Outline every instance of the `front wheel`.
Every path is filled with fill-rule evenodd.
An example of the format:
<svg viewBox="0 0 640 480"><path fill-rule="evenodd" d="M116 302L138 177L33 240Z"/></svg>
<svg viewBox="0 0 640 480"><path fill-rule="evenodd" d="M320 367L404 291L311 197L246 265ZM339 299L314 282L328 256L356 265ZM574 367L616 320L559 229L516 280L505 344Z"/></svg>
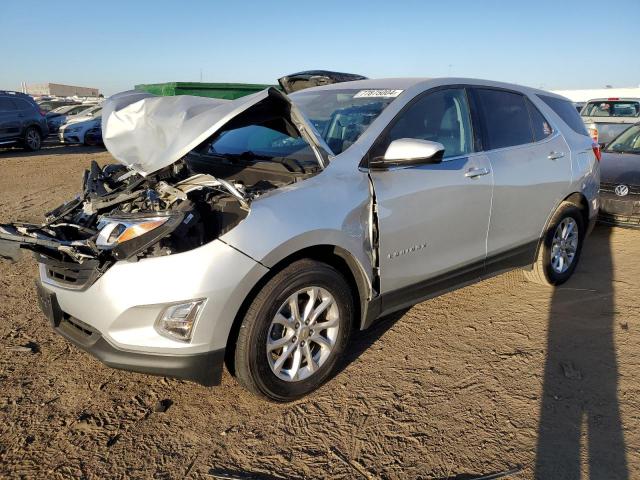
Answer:
<svg viewBox="0 0 640 480"><path fill-rule="evenodd" d="M258 293L248 309L239 331L235 353L235 370L239 383L252 392L280 402L290 401L299 398L316 389L332 374L348 343L354 310L352 293L348 284L342 275L331 266L317 261L305 259L294 262L270 279Z"/></svg>
<svg viewBox="0 0 640 480"><path fill-rule="evenodd" d="M40 132L37 128L33 127L29 127L25 133L24 146L26 150L31 151L36 151L41 148L42 138Z"/></svg>
<svg viewBox="0 0 640 480"><path fill-rule="evenodd" d="M565 283L572 275L577 265L581 252L585 231L582 213L578 207L568 202L563 202L554 215L550 222L538 252L538 256L532 270L525 272L527 278L536 283L554 286Z"/></svg>

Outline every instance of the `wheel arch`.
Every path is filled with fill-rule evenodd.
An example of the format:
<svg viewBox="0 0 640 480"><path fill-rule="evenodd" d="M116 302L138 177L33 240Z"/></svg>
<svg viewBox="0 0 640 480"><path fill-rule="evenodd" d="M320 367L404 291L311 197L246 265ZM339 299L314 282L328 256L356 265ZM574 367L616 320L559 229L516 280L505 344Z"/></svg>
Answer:
<svg viewBox="0 0 640 480"><path fill-rule="evenodd" d="M28 130L28 129L33 127L37 129L41 136L41 139L44 140L44 132L42 126L37 122L31 122L24 127L23 140L26 139L26 134Z"/></svg>
<svg viewBox="0 0 640 480"><path fill-rule="evenodd" d="M371 286L364 269L358 260L348 251L340 246L328 244L322 244L306 247L289 254L271 266L269 272L260 278L243 301L235 316L227 339L225 351L225 362L229 371L235 376L235 367L234 362L236 342L241 324L249 306L257 294L270 279L289 265L298 260L307 258L328 264L335 268L344 276L351 289L355 309L352 328L363 328L367 311L367 307L371 297Z"/></svg>
<svg viewBox="0 0 640 480"><path fill-rule="evenodd" d="M544 241L545 235L549 227L549 224L557 211L564 202L570 203L576 206L581 211L585 228L588 226L589 220L589 203L585 196L580 192L573 192L558 202L549 214L538 240L534 258L538 258L540 249Z"/></svg>

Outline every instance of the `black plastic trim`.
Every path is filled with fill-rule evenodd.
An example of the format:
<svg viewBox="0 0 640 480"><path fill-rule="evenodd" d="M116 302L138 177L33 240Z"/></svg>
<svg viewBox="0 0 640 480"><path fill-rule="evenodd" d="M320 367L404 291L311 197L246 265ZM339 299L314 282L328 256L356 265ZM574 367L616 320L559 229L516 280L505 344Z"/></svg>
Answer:
<svg viewBox="0 0 640 480"><path fill-rule="evenodd" d="M136 352L119 349L111 344L94 328L70 316L61 310L54 293L49 292L42 287L41 283L37 281L37 286L39 301L44 313L49 319L55 331L76 346L97 358L106 365L113 368L153 375L172 377L192 381L207 386L218 386L221 382L225 353L225 349L220 349L202 353L184 355L162 354Z"/></svg>
<svg viewBox="0 0 640 480"><path fill-rule="evenodd" d="M370 303L369 312L371 312L364 321L363 329L374 323L376 319L394 312L440 295L494 276L504 272L529 265L534 262L539 240L535 240L480 261L474 262L443 274L406 287L382 294Z"/></svg>

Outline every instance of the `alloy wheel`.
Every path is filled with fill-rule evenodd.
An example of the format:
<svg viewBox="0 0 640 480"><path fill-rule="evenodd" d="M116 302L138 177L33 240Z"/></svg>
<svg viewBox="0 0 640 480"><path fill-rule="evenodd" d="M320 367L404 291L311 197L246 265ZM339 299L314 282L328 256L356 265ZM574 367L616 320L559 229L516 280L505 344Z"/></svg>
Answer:
<svg viewBox="0 0 640 480"><path fill-rule="evenodd" d="M299 290L292 294L280 307L272 320L267 336L267 357L271 370L279 379L289 382L304 380L314 374L328 360L337 340L340 327L338 306L332 294L325 289L317 286L311 286Z"/></svg>
<svg viewBox="0 0 640 480"><path fill-rule="evenodd" d="M579 229L576 221L571 217L566 217L557 226L553 237L551 249L551 265L554 271L561 274L566 272L571 267L577 252L579 240Z"/></svg>
<svg viewBox="0 0 640 480"><path fill-rule="evenodd" d="M40 144L40 137L38 133L35 129L31 129L27 132L26 137L26 142L29 148L33 150L37 150L39 148Z"/></svg>

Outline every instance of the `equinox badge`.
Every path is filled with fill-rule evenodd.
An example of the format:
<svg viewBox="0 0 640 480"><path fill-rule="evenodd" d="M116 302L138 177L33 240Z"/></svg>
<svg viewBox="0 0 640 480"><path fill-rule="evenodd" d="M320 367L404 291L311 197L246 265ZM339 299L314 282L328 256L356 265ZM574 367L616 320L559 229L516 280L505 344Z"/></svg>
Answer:
<svg viewBox="0 0 640 480"><path fill-rule="evenodd" d="M388 254L387 256L389 259L393 259L407 254L421 250L427 247L427 243L420 243L422 244L417 244L402 250L394 251Z"/></svg>

